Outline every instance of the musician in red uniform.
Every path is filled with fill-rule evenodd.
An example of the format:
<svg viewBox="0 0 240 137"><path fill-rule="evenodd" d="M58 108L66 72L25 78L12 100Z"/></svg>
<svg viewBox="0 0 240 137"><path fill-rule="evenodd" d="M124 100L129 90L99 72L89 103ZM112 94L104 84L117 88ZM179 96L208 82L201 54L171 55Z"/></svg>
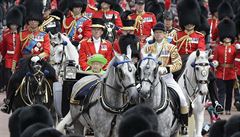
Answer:
<svg viewBox="0 0 240 137"><path fill-rule="evenodd" d="M120 29L123 25L122 26L122 21L120 15L117 11L113 10L114 3L115 4L117 4L113 1L115 0L99 0L100 9L93 14L93 18L102 18L108 20L112 20L114 17L114 22L116 26Z"/></svg>
<svg viewBox="0 0 240 137"><path fill-rule="evenodd" d="M12 74L11 70L12 66L14 51L16 47L16 44L19 43L19 34L20 27L22 26L23 18L23 16L20 10L17 6L10 8L6 17L6 19L8 28L6 28L3 32L3 37L1 43L1 55L3 56L4 68L3 73L4 81L4 86L7 87L8 83L9 80Z"/></svg>
<svg viewBox="0 0 240 137"><path fill-rule="evenodd" d="M85 16L91 19L93 15L93 13L94 15L96 11L97 13L98 9L94 6L96 5L87 4L86 10L84 14Z"/></svg>
<svg viewBox="0 0 240 137"><path fill-rule="evenodd" d="M43 8L43 4L41 1L37 0L27 0L25 1L26 9L26 20L28 27L28 29L23 31L19 33L19 38L16 42L16 46L12 64L12 71L14 72L11 78L10 77L9 85L7 91L7 96L5 100L4 98L4 104L1 108L1 112L2 111L6 113L10 113L11 107L15 92L18 88L17 85L21 83L26 73L30 71L30 69L26 68L26 64L30 61L34 63L36 63L42 59L46 60L49 58L50 52L50 42L49 35L45 32L39 31L39 26L43 20L43 16L42 14ZM49 75L45 78L49 78L54 81L56 80L55 71L50 65L46 65L44 69L49 71ZM16 66L17 62L18 64L17 69Z"/></svg>
<svg viewBox="0 0 240 137"><path fill-rule="evenodd" d="M81 69L85 71L89 69L87 62L90 57L95 54L102 54L108 61L109 62L112 58L112 44L108 41L101 38L101 37L103 33L104 26L104 22L102 19L98 18L93 18L92 21L92 37L88 39L84 40L80 42L81 46L80 50L79 51L79 63L81 67Z"/></svg>
<svg viewBox="0 0 240 137"><path fill-rule="evenodd" d="M70 11L68 15L63 21L63 23L62 32L67 34L67 35L73 44L74 45L77 47L78 46L80 41L91 37L91 20L82 14L85 12L87 4L85 3L81 0L71 0L69 6L70 4L69 9Z"/></svg>
<svg viewBox="0 0 240 137"><path fill-rule="evenodd" d="M235 23L232 20L228 19L223 19L219 24L218 26L220 42L221 42L215 49L214 51L213 64L216 69L215 74L216 74L218 91L218 95L220 104L225 108L225 111L226 115L230 115L231 113L232 98L232 94L234 82L236 79L236 74L235 69L234 62L236 55L236 50L234 42L235 41L236 31Z"/></svg>
<svg viewBox="0 0 240 137"><path fill-rule="evenodd" d="M139 37L140 41L141 48L146 42L146 38L150 36L151 36L151 31L152 29L156 24L157 23L156 18L154 14L150 12L146 12L144 11L145 5L145 0L137 0L135 1L136 13L129 14L129 19L134 20L135 20L135 25L136 29L135 34L136 35Z"/></svg>
<svg viewBox="0 0 240 137"><path fill-rule="evenodd" d="M217 9L220 4L223 1L221 0L208 0L209 10L211 14L210 18L208 18L208 23L210 26L210 38L211 48L213 49L216 45L217 43L216 42L212 40L212 36L214 35L214 32L217 27L217 26L219 22L218 17L217 13L218 15Z"/></svg>
<svg viewBox="0 0 240 137"><path fill-rule="evenodd" d="M187 61L187 59L190 54L198 49L203 51L204 50L206 49L205 40L205 36L201 33L195 30L200 24L200 11L198 10L199 6L199 5L196 0L189 1L185 0L184 0L180 2L179 2L177 6L179 20L179 24L181 28L181 30L177 31L177 32L173 38L172 44L176 45L178 49L178 51L182 59L182 63L183 63L181 70L178 71L174 73L174 78L177 79L178 77L184 69Z"/></svg>

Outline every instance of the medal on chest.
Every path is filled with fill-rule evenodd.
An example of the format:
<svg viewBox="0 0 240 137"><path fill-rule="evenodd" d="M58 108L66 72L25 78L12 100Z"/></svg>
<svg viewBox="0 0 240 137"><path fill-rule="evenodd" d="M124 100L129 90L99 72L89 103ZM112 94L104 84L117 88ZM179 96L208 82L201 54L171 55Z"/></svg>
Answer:
<svg viewBox="0 0 240 137"><path fill-rule="evenodd" d="M101 49L102 51L106 51L107 49L107 45L101 45Z"/></svg>

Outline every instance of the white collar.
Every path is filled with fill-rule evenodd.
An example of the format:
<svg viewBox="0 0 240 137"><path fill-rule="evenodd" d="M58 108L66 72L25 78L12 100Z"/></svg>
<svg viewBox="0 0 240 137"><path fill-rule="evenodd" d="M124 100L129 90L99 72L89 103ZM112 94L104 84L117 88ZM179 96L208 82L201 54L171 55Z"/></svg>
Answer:
<svg viewBox="0 0 240 137"><path fill-rule="evenodd" d="M93 41L96 42L100 42L101 40L101 38L96 39L96 38L93 37Z"/></svg>

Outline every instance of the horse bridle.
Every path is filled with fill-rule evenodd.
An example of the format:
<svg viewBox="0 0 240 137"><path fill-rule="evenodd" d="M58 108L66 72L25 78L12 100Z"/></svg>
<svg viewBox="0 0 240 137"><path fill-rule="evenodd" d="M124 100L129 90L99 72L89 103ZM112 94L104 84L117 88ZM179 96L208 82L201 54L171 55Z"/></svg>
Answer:
<svg viewBox="0 0 240 137"><path fill-rule="evenodd" d="M183 76L184 80L184 85L186 88L186 90L189 96L191 97L197 94L199 92L195 89L197 89L198 85L195 87L191 84L191 82L188 77L184 74ZM195 60L194 63L194 67L193 65L194 69L194 73L197 85L198 84L208 84L210 82L207 80L199 80L196 74L196 66L199 66L204 67L209 65L209 63L195 63ZM188 91L186 82L187 80L193 90L194 91L192 95L190 95L189 91ZM207 74L207 70L203 69L205 70L201 71L201 75L206 76Z"/></svg>
<svg viewBox="0 0 240 137"><path fill-rule="evenodd" d="M129 63L133 61L126 59L128 60L125 59L124 61L116 62L113 63L113 67L114 66L120 82L121 82L122 87L123 85L124 91L123 92L119 91L122 93L126 93L128 91L126 90L132 87L135 87L137 85L134 83L132 83L126 86L122 83L123 79L122 75L121 77L122 74L120 74L120 69L116 67L119 65L127 63L128 67L128 71L131 72L133 71L132 68L131 68Z"/></svg>
<svg viewBox="0 0 240 137"><path fill-rule="evenodd" d="M144 81L150 83L152 86L156 78L156 75L157 71L159 64L158 66L158 61L154 58L149 56L144 58L140 61L139 66L140 64L141 66L142 61L147 60L148 60L146 67L148 70L150 68L149 61L152 60L157 64L156 69L155 67L153 74L154 72L154 79L152 81L148 78L149 79L146 78L140 79L141 84L143 80ZM138 70L139 68L139 72L140 74L140 65L139 67Z"/></svg>

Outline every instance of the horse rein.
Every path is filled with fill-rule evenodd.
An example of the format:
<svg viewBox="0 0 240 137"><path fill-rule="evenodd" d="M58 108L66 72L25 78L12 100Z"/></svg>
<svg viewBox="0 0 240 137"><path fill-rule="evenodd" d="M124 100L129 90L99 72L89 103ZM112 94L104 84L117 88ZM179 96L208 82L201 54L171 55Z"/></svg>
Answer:
<svg viewBox="0 0 240 137"><path fill-rule="evenodd" d="M184 85L186 89L187 93L189 97L189 99L192 97L197 95L198 93L201 95L202 95L201 92L199 93L199 91L197 91L198 85L195 86L197 87L194 87L189 79L186 75L186 74L183 75L184 81ZM194 67L194 73L196 81L196 84L207 84L210 82L207 80L200 80L197 78L196 71L196 66L200 66L204 67L209 65L209 63L198 63L196 64L195 62ZM192 95L191 96L187 87L187 82L189 83L193 91L194 91ZM202 71L201 70L201 75L205 76L207 75L202 73L207 73L205 69ZM187 73L187 70L186 71Z"/></svg>

